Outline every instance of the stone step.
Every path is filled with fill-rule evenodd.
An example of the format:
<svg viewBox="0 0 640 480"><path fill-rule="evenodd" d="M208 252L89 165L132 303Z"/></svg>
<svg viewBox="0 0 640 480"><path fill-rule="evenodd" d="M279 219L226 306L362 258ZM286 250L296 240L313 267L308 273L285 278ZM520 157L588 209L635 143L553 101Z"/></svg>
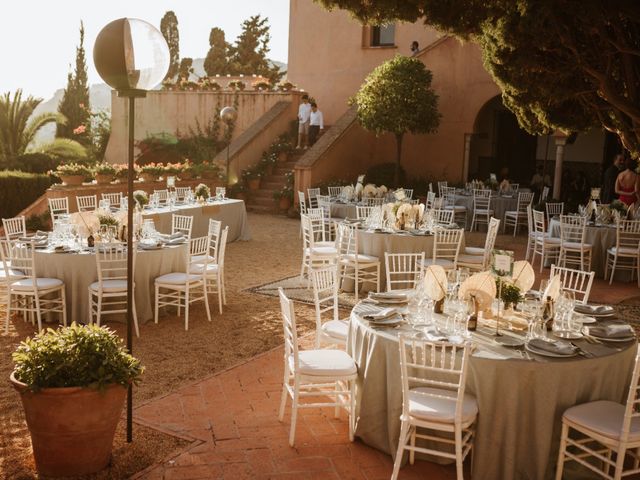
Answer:
<svg viewBox="0 0 640 480"><path fill-rule="evenodd" d="M269 214L278 213L277 205L274 204L270 206L262 205L251 204L247 204L246 208L250 212L256 213Z"/></svg>
<svg viewBox="0 0 640 480"><path fill-rule="evenodd" d="M286 176L283 174L273 174L271 175L265 176L262 182L262 184L265 182L270 182L268 183L275 182L284 184L286 181Z"/></svg>
<svg viewBox="0 0 640 480"><path fill-rule="evenodd" d="M285 182L279 181L265 181L263 180L261 184L261 189L273 190L277 190L282 188L285 186Z"/></svg>
<svg viewBox="0 0 640 480"><path fill-rule="evenodd" d="M251 195L252 199L268 199L273 202L273 194L275 190L259 190L258 191L254 191Z"/></svg>

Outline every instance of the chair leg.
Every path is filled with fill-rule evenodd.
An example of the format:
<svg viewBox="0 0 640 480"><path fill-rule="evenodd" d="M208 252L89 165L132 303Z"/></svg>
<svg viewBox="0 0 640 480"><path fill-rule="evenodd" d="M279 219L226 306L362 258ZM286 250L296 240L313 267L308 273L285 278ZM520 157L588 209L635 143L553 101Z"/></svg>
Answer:
<svg viewBox="0 0 640 480"><path fill-rule="evenodd" d="M227 306L226 293L226 282L224 273L224 269L220 271L221 285L222 293L223 305Z"/></svg>
<svg viewBox="0 0 640 480"><path fill-rule="evenodd" d="M398 476L401 463L407 438L406 438L409 432L409 425L408 421L403 420L401 424L401 429L398 446L394 462L394 466L393 471L391 476L391 480L396 480Z"/></svg>
<svg viewBox="0 0 640 480"><path fill-rule="evenodd" d="M359 297L359 270L357 266L357 264L355 268L354 266L354 279L355 285L354 290L356 303L358 301Z"/></svg>
<svg viewBox="0 0 640 480"><path fill-rule="evenodd" d="M189 321L189 305L190 301L189 294L189 290L187 286L184 297L185 304L184 309L185 307L185 331L188 331ZM180 308L180 300L178 300L178 308Z"/></svg>
<svg viewBox="0 0 640 480"><path fill-rule="evenodd" d="M159 300L159 288L156 284L155 287L155 292L154 313L154 323L158 324L158 320Z"/></svg>
<svg viewBox="0 0 640 480"><path fill-rule="evenodd" d="M96 323L99 328L101 324L102 304L102 297L100 293L98 293L97 307L96 314Z"/></svg>
<svg viewBox="0 0 640 480"><path fill-rule="evenodd" d="M558 460L556 471L556 480L562 480L563 469L564 465L566 444L567 443L568 433L569 427L563 422L562 426L561 437Z"/></svg>
<svg viewBox="0 0 640 480"><path fill-rule="evenodd" d="M135 295L133 295L132 298L132 314L133 318L136 337L139 338L139 328L137 316L136 306L135 299Z"/></svg>
<svg viewBox="0 0 640 480"><path fill-rule="evenodd" d="M295 434L299 396L299 382L296 377L294 381L294 392L292 404L291 416L291 420L289 440L289 444L292 448L294 446Z"/></svg>
<svg viewBox="0 0 640 480"><path fill-rule="evenodd" d="M285 362L284 374L282 390L278 419L281 423L283 421L286 404L286 402L288 395L288 391L286 387L288 383L289 378L289 374L288 367Z"/></svg>
<svg viewBox="0 0 640 480"><path fill-rule="evenodd" d="M337 380L335 383L335 388L336 392L335 397L335 402L336 404L334 408L334 418L339 418L340 414L340 406L338 405L340 400L341 383Z"/></svg>
<svg viewBox="0 0 640 480"><path fill-rule="evenodd" d="M216 279L217 285L218 300L219 306L219 314L222 314L223 297L223 293L222 278L219 272Z"/></svg>
<svg viewBox="0 0 640 480"><path fill-rule="evenodd" d="M415 428L411 429L410 444L413 447L415 447L415 442L416 438L417 428L413 427ZM410 450L409 453L409 461L410 465L414 465L415 459L415 450Z"/></svg>
<svg viewBox="0 0 640 480"><path fill-rule="evenodd" d="M35 304L37 320L38 327L38 331L41 332L42 330L42 318L40 304L39 297L36 293L35 298Z"/></svg>
<svg viewBox="0 0 640 480"><path fill-rule="evenodd" d="M454 432L455 440L455 448L456 464L456 468L457 480L464 480L464 472L462 452L462 433L460 427L456 427L455 434Z"/></svg>
<svg viewBox="0 0 640 480"><path fill-rule="evenodd" d="M616 452L616 463L614 475L614 480L621 480L622 474L624 467L624 463L626 455L626 448L622 448Z"/></svg>
<svg viewBox="0 0 640 480"><path fill-rule="evenodd" d="M66 299L66 295L65 286L61 287L61 300L62 312L63 324L66 328L67 324L67 320Z"/></svg>
<svg viewBox="0 0 640 480"><path fill-rule="evenodd" d="M349 410L349 418L348 416L349 424L349 438L352 443L354 441L355 429L355 394L356 396L355 387L355 380L349 381L350 394L349 403L350 401Z"/></svg>
<svg viewBox="0 0 640 480"><path fill-rule="evenodd" d="M613 261L609 283L611 286L615 272L617 261L617 255L615 255ZM605 280L606 278L606 268L608 265L608 258L605 267Z"/></svg>
<svg viewBox="0 0 640 480"><path fill-rule="evenodd" d="M5 328L5 334L9 334L9 328L11 313L11 295L9 292L8 297L8 299L6 307Z"/></svg>

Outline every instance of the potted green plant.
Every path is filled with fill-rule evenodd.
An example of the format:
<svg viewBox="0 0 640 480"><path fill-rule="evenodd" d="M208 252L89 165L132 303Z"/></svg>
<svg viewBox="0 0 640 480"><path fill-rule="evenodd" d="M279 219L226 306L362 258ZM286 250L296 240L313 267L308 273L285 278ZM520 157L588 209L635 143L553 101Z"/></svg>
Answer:
<svg viewBox="0 0 640 480"><path fill-rule="evenodd" d="M134 190L133 195L134 199L139 206L141 208L142 208L149 203L149 198L147 193L143 190Z"/></svg>
<svg viewBox="0 0 640 480"><path fill-rule="evenodd" d="M95 179L97 184L101 185L105 184L109 184L114 178L116 174L116 169L114 165L104 162L97 165L94 169Z"/></svg>
<svg viewBox="0 0 640 480"><path fill-rule="evenodd" d="M259 164L265 175L272 175L278 160L277 154L273 153L264 152Z"/></svg>
<svg viewBox="0 0 640 480"><path fill-rule="evenodd" d="M274 192L273 196L276 201L278 201L278 207L281 212L287 212L292 205L293 201L293 191L291 187L286 186L281 189Z"/></svg>
<svg viewBox="0 0 640 480"><path fill-rule="evenodd" d="M247 185L250 191L254 191L259 189L262 176L262 172L256 167L253 167L242 171L241 175L243 179Z"/></svg>
<svg viewBox="0 0 640 480"><path fill-rule="evenodd" d="M228 83L228 88L235 91L236 90L242 91L245 89L246 85L245 83L239 80L235 80Z"/></svg>
<svg viewBox="0 0 640 480"><path fill-rule="evenodd" d="M503 301L505 310L512 307L516 308L521 298L521 291L519 287L514 284L507 282L502 281L498 276L496 279L496 299L500 293L500 299ZM502 283L502 289L500 289L500 283Z"/></svg>
<svg viewBox="0 0 640 480"><path fill-rule="evenodd" d="M14 370L10 376L10 381L19 394L24 408L26 420L31 436L36 467L40 475L60 477L87 475L104 469L110 462L114 434L121 415L128 386L138 381L144 369L138 360L126 352L121 339L111 330L93 325L73 325L55 330L48 329L21 343L13 354Z"/></svg>
<svg viewBox="0 0 640 480"><path fill-rule="evenodd" d="M160 176L164 173L164 165L155 163L150 163L145 165L141 166L140 171L141 171L140 175L144 182L153 182L158 181Z"/></svg>
<svg viewBox="0 0 640 480"><path fill-rule="evenodd" d="M56 169L55 173L62 181L65 185L81 185L86 177L91 176L91 171L85 166L74 163L68 163L70 164L59 165Z"/></svg>
<svg viewBox="0 0 640 480"><path fill-rule="evenodd" d="M218 165L208 162L202 162L194 167L194 172L196 172L200 178L205 179L217 179L220 173L220 169Z"/></svg>
<svg viewBox="0 0 640 480"><path fill-rule="evenodd" d="M258 80L252 84L253 89L256 91L270 91L273 89L273 85L269 82L265 80Z"/></svg>

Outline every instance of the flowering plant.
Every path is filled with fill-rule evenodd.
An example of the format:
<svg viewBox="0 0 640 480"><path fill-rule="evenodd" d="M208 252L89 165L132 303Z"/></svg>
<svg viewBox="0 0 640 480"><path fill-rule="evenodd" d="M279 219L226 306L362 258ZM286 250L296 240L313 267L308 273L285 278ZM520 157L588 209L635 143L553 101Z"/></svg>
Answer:
<svg viewBox="0 0 640 480"><path fill-rule="evenodd" d="M141 168L141 173L145 173L158 176L164 173L165 172L165 168L163 164L155 163L148 163L150 164L143 165Z"/></svg>
<svg viewBox="0 0 640 480"><path fill-rule="evenodd" d="M114 165L105 162L97 164L94 168L94 170L95 174L104 175L115 175L116 173L116 169Z"/></svg>
<svg viewBox="0 0 640 480"><path fill-rule="evenodd" d="M56 169L55 173L60 176L60 175L69 176L82 176L86 177L91 175L91 171L86 166L75 163L70 163L59 165Z"/></svg>
<svg viewBox="0 0 640 480"><path fill-rule="evenodd" d="M242 91L245 89L246 85L245 83L239 80L235 80L237 81L232 81L228 83L227 87L232 90L238 90Z"/></svg>
<svg viewBox="0 0 640 480"><path fill-rule="evenodd" d="M121 179L126 179L128 176L128 165L126 164L114 164L116 178ZM134 165L134 172L136 176L140 174L141 173L141 169L138 165Z"/></svg>
<svg viewBox="0 0 640 480"><path fill-rule="evenodd" d="M258 80L252 84L252 87L257 91L269 91L273 88L272 84L264 80Z"/></svg>
<svg viewBox="0 0 640 480"><path fill-rule="evenodd" d="M148 204L149 200L148 194L143 190L137 190L133 192L133 196L136 202L141 208Z"/></svg>
<svg viewBox="0 0 640 480"><path fill-rule="evenodd" d="M403 188L398 188L400 189L395 190L393 194L395 199L400 202L406 199L406 194Z"/></svg>
<svg viewBox="0 0 640 480"><path fill-rule="evenodd" d="M181 172L182 170L182 164L178 163L169 163L164 166L164 173L168 175L175 175Z"/></svg>
<svg viewBox="0 0 640 480"><path fill-rule="evenodd" d="M196 186L194 190L196 197L201 197L204 199L208 199L210 196L210 188L206 185L202 183Z"/></svg>

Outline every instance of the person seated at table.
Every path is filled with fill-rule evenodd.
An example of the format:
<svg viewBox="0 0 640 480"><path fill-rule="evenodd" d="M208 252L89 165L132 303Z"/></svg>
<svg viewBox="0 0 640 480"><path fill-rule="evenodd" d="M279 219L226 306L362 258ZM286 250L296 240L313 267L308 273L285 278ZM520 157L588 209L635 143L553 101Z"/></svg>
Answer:
<svg viewBox="0 0 640 480"><path fill-rule="evenodd" d="M620 200L628 206L634 205L640 196L640 176L635 171L637 164L636 160L629 157L625 158L625 170L618 174L615 186L615 192Z"/></svg>

